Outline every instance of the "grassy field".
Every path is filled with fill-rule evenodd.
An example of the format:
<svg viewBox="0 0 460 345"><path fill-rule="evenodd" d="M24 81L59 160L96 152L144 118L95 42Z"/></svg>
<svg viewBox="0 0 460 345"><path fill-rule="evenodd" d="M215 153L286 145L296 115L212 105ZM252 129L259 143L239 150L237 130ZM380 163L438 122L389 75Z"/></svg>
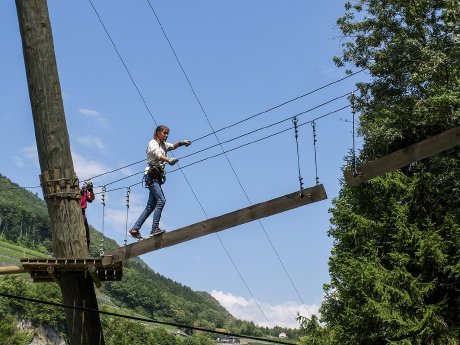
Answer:
<svg viewBox="0 0 460 345"><path fill-rule="evenodd" d="M5 242L0 240L0 266L12 265L16 265L20 264L20 259L25 257L36 258L47 258L48 256L42 253Z"/></svg>

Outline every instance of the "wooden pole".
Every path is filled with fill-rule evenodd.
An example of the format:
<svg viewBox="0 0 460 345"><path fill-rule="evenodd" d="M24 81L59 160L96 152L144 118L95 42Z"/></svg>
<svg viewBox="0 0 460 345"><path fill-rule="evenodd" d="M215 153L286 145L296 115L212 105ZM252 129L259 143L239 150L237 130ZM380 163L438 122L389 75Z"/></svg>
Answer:
<svg viewBox="0 0 460 345"><path fill-rule="evenodd" d="M21 37L37 146L41 172L41 181L49 215L53 239L54 253L56 257L88 257L88 251L85 242L85 231L79 202L78 183L74 171L55 55L51 27L46 0L16 0L16 4ZM66 309L67 324L71 344L104 344L99 314ZM64 303L70 305L98 309L93 283L90 277L65 275L59 280Z"/></svg>

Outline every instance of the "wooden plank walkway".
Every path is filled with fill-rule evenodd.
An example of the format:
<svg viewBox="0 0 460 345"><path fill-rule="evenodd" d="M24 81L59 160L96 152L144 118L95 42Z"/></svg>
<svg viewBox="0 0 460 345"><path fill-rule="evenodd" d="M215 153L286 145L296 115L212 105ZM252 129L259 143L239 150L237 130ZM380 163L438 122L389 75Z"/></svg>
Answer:
<svg viewBox="0 0 460 345"><path fill-rule="evenodd" d="M64 275L90 275L97 287L101 287L101 281L117 281L122 279L122 262L110 265L103 266L100 258L25 258L21 260L21 272L29 272L34 282L50 282L54 281L59 284L59 279Z"/></svg>
<svg viewBox="0 0 460 345"><path fill-rule="evenodd" d="M399 150L370 162L364 164L357 169L358 175L355 176L352 170L345 171L344 175L347 185L351 187L355 187L364 182L388 172L393 171L408 165L414 162L439 153L460 144L460 126L459 126L410 146Z"/></svg>
<svg viewBox="0 0 460 345"><path fill-rule="evenodd" d="M259 219L270 216L312 203L326 199L327 197L325 190L322 184L317 186L305 189L303 190L304 197L300 197L299 191L274 199L203 221L169 232L122 247L112 250L106 252L102 260L102 265L108 265L120 262L139 255L166 247L174 245L213 233L253 221Z"/></svg>

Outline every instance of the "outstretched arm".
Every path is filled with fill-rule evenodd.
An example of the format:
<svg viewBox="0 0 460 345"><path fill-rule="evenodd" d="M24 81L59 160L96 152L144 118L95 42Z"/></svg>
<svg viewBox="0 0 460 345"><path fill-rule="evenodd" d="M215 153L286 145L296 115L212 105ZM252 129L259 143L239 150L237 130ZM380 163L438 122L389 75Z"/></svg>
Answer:
<svg viewBox="0 0 460 345"><path fill-rule="evenodd" d="M186 146L186 147L190 145L191 145L191 141L189 140L182 140L180 141L179 141L174 144L173 145L173 149L175 149L181 146Z"/></svg>

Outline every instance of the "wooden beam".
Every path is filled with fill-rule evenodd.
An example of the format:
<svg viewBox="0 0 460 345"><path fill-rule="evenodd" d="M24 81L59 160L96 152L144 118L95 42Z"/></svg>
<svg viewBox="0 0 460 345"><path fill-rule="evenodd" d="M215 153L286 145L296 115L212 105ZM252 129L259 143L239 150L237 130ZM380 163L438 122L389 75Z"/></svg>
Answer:
<svg viewBox="0 0 460 345"><path fill-rule="evenodd" d="M351 187L355 187L364 182L388 172L393 171L408 165L414 162L439 153L460 144L460 126L437 135L407 147L394 152L390 154L367 163L359 167L357 176L351 171L345 171L344 175L347 185Z"/></svg>
<svg viewBox="0 0 460 345"><path fill-rule="evenodd" d="M88 271L96 287L99 288L101 287L101 282L99 278L97 270L95 266L96 265L90 264L88 266Z"/></svg>
<svg viewBox="0 0 460 345"><path fill-rule="evenodd" d="M25 273L24 269L23 267L15 266L2 266L4 267L0 267L0 275L5 274L12 274L21 273Z"/></svg>
<svg viewBox="0 0 460 345"><path fill-rule="evenodd" d="M300 197L299 191L274 199L203 221L151 238L147 239L122 247L113 250L107 251L102 259L102 265L108 265L113 264L149 252L177 244L243 224L262 218L283 212L305 205L322 200L327 199L327 196L323 184L303 190L304 197Z"/></svg>

